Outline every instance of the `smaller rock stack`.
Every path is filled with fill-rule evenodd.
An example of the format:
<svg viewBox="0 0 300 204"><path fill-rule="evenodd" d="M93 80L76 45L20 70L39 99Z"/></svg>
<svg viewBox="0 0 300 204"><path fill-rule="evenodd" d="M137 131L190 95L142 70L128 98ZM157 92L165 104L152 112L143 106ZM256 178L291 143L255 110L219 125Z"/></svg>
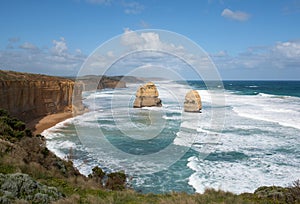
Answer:
<svg viewBox="0 0 300 204"><path fill-rule="evenodd" d="M201 108L202 110L202 105L201 98L199 94L196 90L192 90L188 92L185 97L184 107L184 111L187 112L200 112Z"/></svg>
<svg viewBox="0 0 300 204"><path fill-rule="evenodd" d="M133 105L134 108L149 107L155 106L157 107L161 107L162 105L161 100L158 98L159 94L156 87L154 83L150 82L149 82L141 86L140 86L136 93L136 98Z"/></svg>

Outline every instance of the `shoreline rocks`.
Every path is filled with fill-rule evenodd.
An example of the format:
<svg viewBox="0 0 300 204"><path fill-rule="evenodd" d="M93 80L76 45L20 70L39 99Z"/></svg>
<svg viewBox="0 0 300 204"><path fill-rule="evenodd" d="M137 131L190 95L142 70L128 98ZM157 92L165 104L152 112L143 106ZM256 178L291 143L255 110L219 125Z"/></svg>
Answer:
<svg viewBox="0 0 300 204"><path fill-rule="evenodd" d="M136 97L133 106L134 108L149 107L154 107L152 106L161 107L162 105L162 103L160 98L158 98L159 94L155 85L153 82L149 82L139 87L136 93Z"/></svg>
<svg viewBox="0 0 300 204"><path fill-rule="evenodd" d="M192 90L188 92L185 97L184 107L184 111L187 112L197 112L199 113L202 108L202 104L200 95L199 94L196 90Z"/></svg>

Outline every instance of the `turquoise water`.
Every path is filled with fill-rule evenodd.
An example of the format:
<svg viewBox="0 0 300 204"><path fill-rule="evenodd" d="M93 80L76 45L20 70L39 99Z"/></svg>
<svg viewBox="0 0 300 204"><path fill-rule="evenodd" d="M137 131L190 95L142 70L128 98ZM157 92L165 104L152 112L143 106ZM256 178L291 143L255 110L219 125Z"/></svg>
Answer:
<svg viewBox="0 0 300 204"><path fill-rule="evenodd" d="M74 163L83 174L89 174L92 168L97 165L108 171L125 170L129 177L128 184L138 191L158 193L174 191L195 192L202 192L207 188L220 189L237 193L252 192L258 187L264 185L280 185L285 186L300 178L300 81L224 81L224 91L218 86L207 91L205 83L197 81L189 81L189 83L156 81L163 108L154 108L132 109L132 105L137 84L129 84L127 89L106 90L84 93L84 104L89 107L90 112L80 116L70 119L47 130L43 133L47 139L47 146L59 156L63 158L72 152ZM183 113L182 106L185 93L191 88L196 89L201 96L203 105L202 114Z"/></svg>

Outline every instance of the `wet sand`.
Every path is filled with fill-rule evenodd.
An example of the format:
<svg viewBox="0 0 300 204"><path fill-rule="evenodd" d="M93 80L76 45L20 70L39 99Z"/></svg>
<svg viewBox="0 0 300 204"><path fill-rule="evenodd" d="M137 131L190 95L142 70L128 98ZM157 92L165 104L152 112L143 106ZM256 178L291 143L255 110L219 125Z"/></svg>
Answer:
<svg viewBox="0 0 300 204"><path fill-rule="evenodd" d="M73 116L72 112L61 112L63 113L59 113L48 115L46 116L35 120L28 123L28 127L32 130L34 134L39 134L43 132L44 130L56 125L56 124L65 120L69 118L72 118Z"/></svg>

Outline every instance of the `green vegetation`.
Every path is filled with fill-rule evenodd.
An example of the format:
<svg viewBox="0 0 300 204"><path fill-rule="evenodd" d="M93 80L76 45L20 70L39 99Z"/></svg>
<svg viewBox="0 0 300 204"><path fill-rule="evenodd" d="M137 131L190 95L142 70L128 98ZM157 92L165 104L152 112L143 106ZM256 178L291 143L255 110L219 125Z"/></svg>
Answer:
<svg viewBox="0 0 300 204"><path fill-rule="evenodd" d="M296 181L291 187L285 188L273 186L271 187L260 187L253 194L247 193L236 195L232 193L218 190L208 189L202 194L190 194L178 192L163 194L142 194L126 188L126 176L124 172L115 172L107 174L100 167L94 167L88 178L82 175L73 166L71 154L68 161L62 160L55 156L45 145L45 140L43 136L39 135L33 136L30 130L26 129L25 123L10 117L7 111L0 110L0 174L2 172L0 186L0 203L13 200L16 202L25 203L31 199L35 199L37 203L46 203L53 202L58 204L63 203L128 203L132 204L149 203L157 203L166 204L177 203L181 204L208 203L234 203L239 204L243 203L247 204L258 203L264 204L271 203L300 203L300 181ZM30 183L33 189L26 187L26 191L19 186L20 179L27 180L21 184L26 184ZM8 190L14 191L15 186L20 187L17 192L8 193ZM34 196L30 195L33 191ZM10 178L10 182L6 181Z"/></svg>

